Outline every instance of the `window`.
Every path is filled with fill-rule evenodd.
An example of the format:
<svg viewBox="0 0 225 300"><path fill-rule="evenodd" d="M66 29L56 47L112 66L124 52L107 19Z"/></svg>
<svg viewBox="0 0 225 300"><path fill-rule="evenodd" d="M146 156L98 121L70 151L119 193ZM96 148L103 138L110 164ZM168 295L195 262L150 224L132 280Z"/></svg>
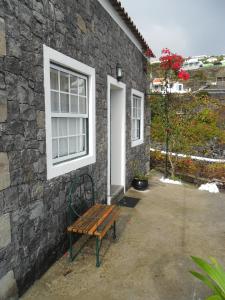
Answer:
<svg viewBox="0 0 225 300"><path fill-rule="evenodd" d="M131 100L132 98L132 124L131 128L132 140L132 147L136 146L142 143L143 143L144 139L143 137L144 135L144 94L136 90L133 90L132 88Z"/></svg>
<svg viewBox="0 0 225 300"><path fill-rule="evenodd" d="M51 63L50 70L51 108L52 136L52 154L53 164L56 164L60 162L82 156L87 154L88 114L87 81L87 77L75 73L63 68L57 66Z"/></svg>
<svg viewBox="0 0 225 300"><path fill-rule="evenodd" d="M95 71L94 69L60 53L44 45L44 69L46 124L46 141L47 163L47 178L49 179L58 176L85 166L95 162Z"/></svg>

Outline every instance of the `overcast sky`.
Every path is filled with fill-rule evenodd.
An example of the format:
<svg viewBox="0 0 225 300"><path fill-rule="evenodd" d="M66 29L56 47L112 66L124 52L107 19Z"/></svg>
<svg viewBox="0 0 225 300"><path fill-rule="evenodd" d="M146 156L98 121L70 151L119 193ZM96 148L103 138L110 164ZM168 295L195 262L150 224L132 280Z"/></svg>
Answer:
<svg viewBox="0 0 225 300"><path fill-rule="evenodd" d="M225 54L225 0L140 0L121 0L123 6L156 55L160 57L161 49L166 47L179 54L186 56L201 55L201 54L212 55Z"/></svg>

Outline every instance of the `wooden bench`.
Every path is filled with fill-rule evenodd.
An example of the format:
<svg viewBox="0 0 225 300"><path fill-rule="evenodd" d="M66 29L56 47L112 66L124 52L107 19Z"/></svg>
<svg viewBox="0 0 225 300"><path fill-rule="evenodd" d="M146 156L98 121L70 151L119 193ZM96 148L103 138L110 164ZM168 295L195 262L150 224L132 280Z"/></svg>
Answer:
<svg viewBox="0 0 225 300"><path fill-rule="evenodd" d="M73 255L73 243L72 234L83 234L91 236L95 236L96 240L96 266L99 267L100 265L100 260L99 256L101 244L102 240L111 227L113 230L113 238L116 239L116 221L118 217L119 213L119 207L115 205L110 205L95 203L94 196L94 186L92 178L86 174L79 177L72 183L70 188L68 200L69 216L69 225L67 229L69 236L69 241L70 245L69 249L71 262L76 256ZM78 206L84 206L80 213ZM77 255L80 253L78 251Z"/></svg>

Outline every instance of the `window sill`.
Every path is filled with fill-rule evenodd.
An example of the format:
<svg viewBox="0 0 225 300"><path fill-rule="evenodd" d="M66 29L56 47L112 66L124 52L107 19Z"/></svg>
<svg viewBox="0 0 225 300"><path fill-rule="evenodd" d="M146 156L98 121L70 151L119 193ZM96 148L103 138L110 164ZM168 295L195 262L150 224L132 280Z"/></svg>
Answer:
<svg viewBox="0 0 225 300"><path fill-rule="evenodd" d="M131 143L131 147L134 147L140 145L144 143L144 140L143 139L139 139L139 140L132 141Z"/></svg>
<svg viewBox="0 0 225 300"><path fill-rule="evenodd" d="M51 161L47 161L48 166L47 170L47 179L51 179L58 176L63 175L72 171L74 171L83 167L87 166L96 162L96 158L95 155L86 155L88 156L83 156L83 157L61 163L57 165L52 165L52 159Z"/></svg>

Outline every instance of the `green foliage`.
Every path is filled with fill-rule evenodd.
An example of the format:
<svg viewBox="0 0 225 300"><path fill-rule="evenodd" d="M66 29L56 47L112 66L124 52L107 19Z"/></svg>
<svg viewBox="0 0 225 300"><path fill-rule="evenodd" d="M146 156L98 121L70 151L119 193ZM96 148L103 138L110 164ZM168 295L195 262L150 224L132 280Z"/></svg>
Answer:
<svg viewBox="0 0 225 300"><path fill-rule="evenodd" d="M217 57L217 61L220 62L223 60L224 60L224 56L222 55L221 55Z"/></svg>
<svg viewBox="0 0 225 300"><path fill-rule="evenodd" d="M212 296L206 298L205 300L225 300L225 271L217 261L216 259L212 258L210 258L210 263L200 258L192 256L192 259L199 268L204 272L203 274L195 271L190 271L191 274L200 280L212 290L213 294Z"/></svg>
<svg viewBox="0 0 225 300"><path fill-rule="evenodd" d="M206 91L202 91L204 90L197 92L196 95L198 97L202 97L209 96L209 93Z"/></svg>
<svg viewBox="0 0 225 300"><path fill-rule="evenodd" d="M134 159L131 163L131 165L134 176L135 179L144 180L148 180L148 176L144 174L141 170L139 161L135 160Z"/></svg>
<svg viewBox="0 0 225 300"><path fill-rule="evenodd" d="M221 111L221 104L205 95L193 96L189 95L184 97L180 96L170 96L167 115L165 113L165 95L158 95L151 98L152 123L151 132L152 139L154 142L163 144L168 133L169 137L169 152L179 152L188 154L188 155L197 153L198 147L206 146L209 141L216 138L219 143L225 143L225 131L218 126L219 114L217 110L219 106ZM169 155L169 159L171 166L173 176L175 176L175 171L178 160L177 156L173 156Z"/></svg>
<svg viewBox="0 0 225 300"><path fill-rule="evenodd" d="M200 178L199 177L214 181L217 180L224 182L225 180L225 164L223 163L213 163L205 161L194 160L189 157L184 158L182 157L178 157L176 163L175 174L179 174L188 175L192 176L196 178ZM163 154L159 151L152 151L150 152L151 160L151 165L155 166L156 167L162 167L164 164L165 158L165 154Z"/></svg>
<svg viewBox="0 0 225 300"><path fill-rule="evenodd" d="M217 109L225 111L225 106L216 100L212 99L206 95L199 95L195 96L191 95L185 96L171 95L168 104L168 115L166 118L165 109L165 95L155 95L151 97L151 111L152 115L151 126L151 137L153 142L162 144L163 146L167 133L169 136L169 152L183 153L190 155L198 154L198 147L206 146L212 139L216 139L219 144L225 144L225 131L220 124L220 114ZM173 164L172 169L174 169L178 160L176 156L169 156L170 163Z"/></svg>
<svg viewBox="0 0 225 300"><path fill-rule="evenodd" d="M196 80L205 81L207 80L207 77L204 71L202 70L198 70L194 72L192 76L192 80Z"/></svg>

